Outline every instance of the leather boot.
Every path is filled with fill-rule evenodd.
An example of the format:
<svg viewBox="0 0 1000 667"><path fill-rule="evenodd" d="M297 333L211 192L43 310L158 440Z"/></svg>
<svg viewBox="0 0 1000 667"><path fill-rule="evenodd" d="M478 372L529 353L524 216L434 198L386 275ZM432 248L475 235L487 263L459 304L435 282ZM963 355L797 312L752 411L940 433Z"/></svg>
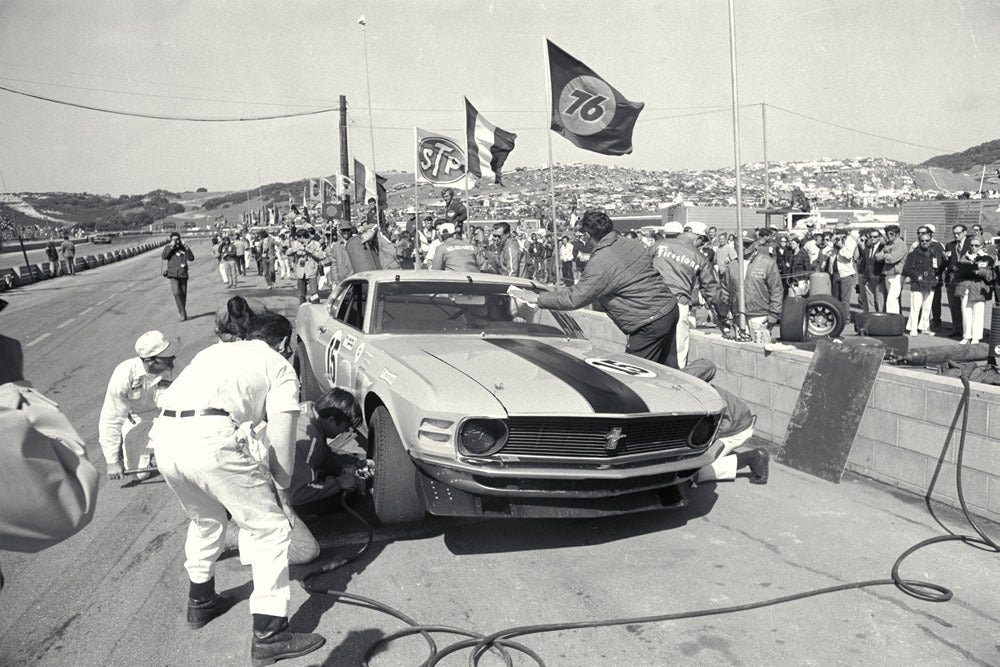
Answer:
<svg viewBox="0 0 1000 667"><path fill-rule="evenodd" d="M214 577L207 582L199 583L190 582L187 615L187 624L192 629L200 629L219 614L217 606L218 600L215 590Z"/></svg>
<svg viewBox="0 0 1000 667"><path fill-rule="evenodd" d="M272 664L278 660L303 656L323 646L326 638L314 633L294 633L290 631L287 617L279 617L261 614L253 614L253 636L251 648L252 667L263 667Z"/></svg>

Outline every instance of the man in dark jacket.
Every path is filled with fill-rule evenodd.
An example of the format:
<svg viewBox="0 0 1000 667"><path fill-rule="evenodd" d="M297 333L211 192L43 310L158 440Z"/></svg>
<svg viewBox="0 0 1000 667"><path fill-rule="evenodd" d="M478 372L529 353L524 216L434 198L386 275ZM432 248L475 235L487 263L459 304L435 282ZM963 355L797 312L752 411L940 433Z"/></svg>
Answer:
<svg viewBox="0 0 1000 667"><path fill-rule="evenodd" d="M766 249L760 250L752 237L743 237L743 246L745 273L743 281L746 318L749 331L756 343L767 344L771 342L770 332L772 327L780 321L783 302L783 291L781 279L776 263ZM739 261L729 262L721 278L722 294L728 301L730 310L734 317L738 316L739 310L737 287L739 275Z"/></svg>
<svg viewBox="0 0 1000 667"><path fill-rule="evenodd" d="M960 280L956 277L958 262L969 253L971 241L964 224L955 224L952 230L954 238L945 245L945 269L944 276L945 288L948 296L952 327L951 332L951 338L961 338L963 333L963 318L961 296L956 293L956 288Z"/></svg>
<svg viewBox="0 0 1000 667"><path fill-rule="evenodd" d="M930 334L931 307L933 302L933 292L943 265L943 254L939 243L935 245L929 231L919 235L917 247L911 250L905 258L902 273L904 279L909 279L911 301L907 327L909 335L915 335L919 333Z"/></svg>
<svg viewBox="0 0 1000 667"><path fill-rule="evenodd" d="M188 263L194 260L194 255L190 248L182 243L179 232L173 232L170 236L170 242L164 249L161 256L167 263L163 275L169 279L180 321L187 320L186 305L188 275Z"/></svg>
<svg viewBox="0 0 1000 667"><path fill-rule="evenodd" d="M868 233L863 245L859 250L858 271L858 286L860 306L864 312L885 312L885 283L882 275L883 263L881 256L883 245L881 230L873 229Z"/></svg>
<svg viewBox="0 0 1000 667"><path fill-rule="evenodd" d="M592 254L577 283L569 288L539 293L518 289L513 296L543 308L558 310L575 310L596 301L600 304L615 324L628 336L625 352L675 368L678 367L674 342L678 318L677 299L668 291L652 263L652 255L642 243L614 232L611 220L603 210L588 210L581 217L580 229L594 241Z"/></svg>

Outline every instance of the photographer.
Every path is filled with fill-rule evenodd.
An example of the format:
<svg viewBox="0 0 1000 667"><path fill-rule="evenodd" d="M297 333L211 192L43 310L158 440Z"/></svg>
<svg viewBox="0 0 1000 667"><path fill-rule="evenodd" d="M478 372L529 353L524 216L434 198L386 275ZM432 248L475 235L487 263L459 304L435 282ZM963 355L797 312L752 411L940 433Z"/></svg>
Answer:
<svg viewBox="0 0 1000 667"><path fill-rule="evenodd" d="M293 277L297 280L299 303L306 303L307 297L311 301L318 301L318 279L320 263L326 256L320 244L312 238L311 229L300 229L297 234L297 238L292 243L286 253L292 264L291 268Z"/></svg>
<svg viewBox="0 0 1000 667"><path fill-rule="evenodd" d="M857 239L845 226L838 225L833 236L833 247L830 268L832 275L833 296L843 304L845 312L849 312L851 303L857 282L857 262L859 254Z"/></svg>
<svg viewBox="0 0 1000 667"><path fill-rule="evenodd" d="M188 275L188 262L194 261L194 255L190 248L183 243L178 232L173 232L170 236L170 242L164 249L161 256L162 260L166 261L166 265L163 271L163 276L169 279L180 321L187 320L186 306Z"/></svg>

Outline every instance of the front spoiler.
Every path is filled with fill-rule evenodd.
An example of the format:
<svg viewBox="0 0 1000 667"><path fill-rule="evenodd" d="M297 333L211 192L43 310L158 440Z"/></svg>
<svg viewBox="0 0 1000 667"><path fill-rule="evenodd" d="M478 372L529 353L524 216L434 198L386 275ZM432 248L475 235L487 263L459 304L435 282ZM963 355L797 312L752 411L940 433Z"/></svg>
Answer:
<svg viewBox="0 0 1000 667"><path fill-rule="evenodd" d="M496 484L502 480L469 474L415 460L418 470L419 486L426 510L431 514L441 516L468 516L534 518L598 517L656 509L679 508L687 505L686 491L698 469L620 480L598 479L571 480L561 479L509 479L501 486Z"/></svg>

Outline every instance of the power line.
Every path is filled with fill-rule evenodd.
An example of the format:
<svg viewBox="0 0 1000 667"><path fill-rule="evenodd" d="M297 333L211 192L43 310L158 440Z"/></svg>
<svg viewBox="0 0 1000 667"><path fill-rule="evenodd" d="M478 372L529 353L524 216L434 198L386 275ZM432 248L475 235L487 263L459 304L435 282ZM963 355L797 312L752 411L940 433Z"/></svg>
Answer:
<svg viewBox="0 0 1000 667"><path fill-rule="evenodd" d="M118 110L81 104L34 94L0 85L0 90L14 94L66 106L105 113L124 116L161 120L196 122L241 122L270 120L290 118L314 115L339 111L339 108L328 108L302 112L265 116L227 117L212 117L180 116L160 114L151 114Z"/></svg>
<svg viewBox="0 0 1000 667"><path fill-rule="evenodd" d="M797 112L775 105L764 103L769 107L779 110L789 114L841 129L889 141L946 153L954 152L951 149L941 148L894 138L854 128L818 118Z"/></svg>

